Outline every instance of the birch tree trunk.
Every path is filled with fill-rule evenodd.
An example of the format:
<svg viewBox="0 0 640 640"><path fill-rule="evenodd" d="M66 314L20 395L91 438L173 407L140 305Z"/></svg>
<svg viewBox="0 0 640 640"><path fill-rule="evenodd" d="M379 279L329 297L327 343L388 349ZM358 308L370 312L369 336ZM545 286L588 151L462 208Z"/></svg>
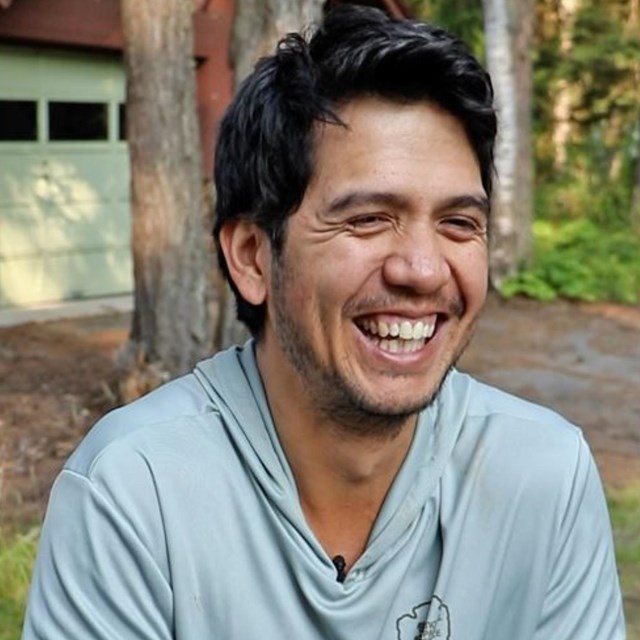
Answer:
<svg viewBox="0 0 640 640"><path fill-rule="evenodd" d="M533 201L533 173L531 131L532 77L531 53L534 18L534 0L483 0L487 65L494 84L499 124L499 133L496 145L496 167L498 176L493 202L491 245L491 278L494 285L499 286L505 277L514 273L520 263L527 261L530 254Z"/></svg>
<svg viewBox="0 0 640 640"><path fill-rule="evenodd" d="M553 139L554 149L554 166L556 170L562 171L566 168L567 158L567 146L571 133L571 112L577 99L575 86L570 83L568 79L561 77L555 88L554 105L553 109L554 119ZM580 0L560 0L558 4L559 48L559 54L563 57L570 57L573 48L575 22L580 5Z"/></svg>
<svg viewBox="0 0 640 640"><path fill-rule="evenodd" d="M630 210L630 220L632 229L635 233L640 234L640 104L636 104L636 129L635 142L636 143L634 181L632 191ZM629 5L629 13L628 28L633 32L637 33L640 28L640 0L630 0ZM636 93L640 98L640 60L635 63L633 71L633 77Z"/></svg>
<svg viewBox="0 0 640 640"><path fill-rule="evenodd" d="M211 352L212 330L209 316L210 286L210 257L208 253L202 185L200 147L196 110L192 22L192 3L181 0L121 0L127 91L127 120L131 167L132 214L132 243L135 287L133 320L129 340L121 355L120 364L126 370L121 391L125 399L134 397L172 376L185 372L197 361Z"/></svg>
<svg viewBox="0 0 640 640"><path fill-rule="evenodd" d="M288 32L298 31L318 20L322 12L323 0L237 0L231 49L231 54L236 86L250 73L259 58L273 52L276 42ZM222 307L216 344L221 348L243 342L248 336L247 330L237 321L234 297L226 286L220 296Z"/></svg>
<svg viewBox="0 0 640 640"><path fill-rule="evenodd" d="M630 211L630 216L631 228L636 234L640 234L640 141L636 143L637 149L635 162L634 183L632 193ZM640 131L640 120L637 127Z"/></svg>

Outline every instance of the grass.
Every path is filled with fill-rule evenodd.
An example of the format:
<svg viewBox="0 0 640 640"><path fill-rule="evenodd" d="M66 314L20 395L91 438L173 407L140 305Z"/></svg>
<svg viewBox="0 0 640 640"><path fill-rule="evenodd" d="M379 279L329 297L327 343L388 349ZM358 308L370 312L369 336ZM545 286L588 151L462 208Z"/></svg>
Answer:
<svg viewBox="0 0 640 640"><path fill-rule="evenodd" d="M640 486L616 492L610 492L608 498L609 507L613 526L617 560L620 574L622 590L624 595L628 632L628 640L640 640Z"/></svg>
<svg viewBox="0 0 640 640"><path fill-rule="evenodd" d="M640 486L615 492L609 492L608 501L613 526L617 558L625 604L625 608L628 628L628 640L640 640ZM36 527L26 533L14 534L0 533L0 625L0 640L17 640L20 634L31 571L36 550L39 531Z"/></svg>
<svg viewBox="0 0 640 640"><path fill-rule="evenodd" d="M33 563L36 551L39 530L35 528L26 533L12 534L0 531L0 640L17 640L20 634Z"/></svg>

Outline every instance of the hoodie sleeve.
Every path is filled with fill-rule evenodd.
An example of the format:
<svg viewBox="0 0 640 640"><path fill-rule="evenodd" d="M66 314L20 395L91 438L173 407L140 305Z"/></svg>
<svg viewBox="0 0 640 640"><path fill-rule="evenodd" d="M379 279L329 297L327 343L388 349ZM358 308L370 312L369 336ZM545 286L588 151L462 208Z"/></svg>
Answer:
<svg viewBox="0 0 640 640"><path fill-rule="evenodd" d="M581 439L580 453L575 469L567 506L560 524L555 554L539 624L533 640L621 640L625 638L624 620L609 517L601 482L593 459L586 443Z"/></svg>
<svg viewBox="0 0 640 640"><path fill-rule="evenodd" d="M22 636L23 640L111 640L115 638L122 640L163 640L172 638L172 594L168 580L140 535L140 528L120 511L117 504L85 476L67 469L62 472L54 485L40 543Z"/></svg>

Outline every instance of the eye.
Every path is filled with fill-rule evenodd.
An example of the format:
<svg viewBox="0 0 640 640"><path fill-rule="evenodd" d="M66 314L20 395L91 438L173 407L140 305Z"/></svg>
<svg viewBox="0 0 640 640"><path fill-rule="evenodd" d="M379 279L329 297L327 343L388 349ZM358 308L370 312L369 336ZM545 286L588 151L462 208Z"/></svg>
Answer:
<svg viewBox="0 0 640 640"><path fill-rule="evenodd" d="M482 217L469 214L453 214L442 218L440 225L444 233L456 240L461 240L471 239L475 237L486 235L486 222L483 215Z"/></svg>
<svg viewBox="0 0 640 640"><path fill-rule="evenodd" d="M357 232L374 232L387 227L389 223L389 217L382 213L367 213L350 217L347 221L347 224L350 229Z"/></svg>

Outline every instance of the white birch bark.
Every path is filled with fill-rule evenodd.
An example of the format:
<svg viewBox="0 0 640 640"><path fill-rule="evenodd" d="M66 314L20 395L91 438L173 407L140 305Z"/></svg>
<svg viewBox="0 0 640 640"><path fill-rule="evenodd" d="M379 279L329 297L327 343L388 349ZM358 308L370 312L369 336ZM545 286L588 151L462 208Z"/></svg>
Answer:
<svg viewBox="0 0 640 640"><path fill-rule="evenodd" d="M576 100L576 88L566 78L561 78L556 85L553 113L554 117L554 128L552 137L554 148L554 166L556 170L561 171L565 169L567 161L567 147L571 134L571 113ZM570 56L573 47L574 27L577 13L580 7L580 0L560 0L558 6L559 40L559 51L561 56L566 57Z"/></svg>
<svg viewBox="0 0 640 640"><path fill-rule="evenodd" d="M533 5L531 0L483 0L487 65L494 85L499 126L495 157L497 176L493 204L491 240L491 276L493 284L499 287L504 278L514 272L520 263L528 258L530 243L532 215L531 99L531 60L530 56L533 18Z"/></svg>
<svg viewBox="0 0 640 640"><path fill-rule="evenodd" d="M638 106L637 111L636 133L635 138L636 144L634 184L632 194L630 212L630 219L632 228L636 233L640 233L640 106ZM629 9L629 29L637 33L640 28L640 0L630 0ZM634 66L634 83L637 94L640 98L640 60Z"/></svg>

